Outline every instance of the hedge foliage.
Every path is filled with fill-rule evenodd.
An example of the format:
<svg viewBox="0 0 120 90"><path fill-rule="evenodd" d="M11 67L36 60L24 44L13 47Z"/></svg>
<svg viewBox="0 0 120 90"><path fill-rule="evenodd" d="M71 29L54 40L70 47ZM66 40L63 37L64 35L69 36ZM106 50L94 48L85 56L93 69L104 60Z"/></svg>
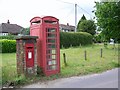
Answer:
<svg viewBox="0 0 120 90"><path fill-rule="evenodd" d="M0 36L0 39L4 39L15 40L15 35L9 35L5 36Z"/></svg>
<svg viewBox="0 0 120 90"><path fill-rule="evenodd" d="M1 51L0 52L5 53L9 53L16 52L16 40L12 40L2 39L0 41L1 46L0 44L0 49Z"/></svg>
<svg viewBox="0 0 120 90"><path fill-rule="evenodd" d="M70 33L72 32L60 32L60 47L63 48L61 47L68 48L72 46L76 46L85 45L92 44L92 39L93 41L92 37L93 38L91 34L84 32ZM1 45L0 43L0 49L1 51L0 52L5 53L9 53L16 52L16 40L1 39L0 40Z"/></svg>
<svg viewBox="0 0 120 90"><path fill-rule="evenodd" d="M60 47L68 48L68 47L72 46L76 46L85 45L92 44L93 38L91 34L84 32L75 32L77 33L71 32L61 32L60 35Z"/></svg>

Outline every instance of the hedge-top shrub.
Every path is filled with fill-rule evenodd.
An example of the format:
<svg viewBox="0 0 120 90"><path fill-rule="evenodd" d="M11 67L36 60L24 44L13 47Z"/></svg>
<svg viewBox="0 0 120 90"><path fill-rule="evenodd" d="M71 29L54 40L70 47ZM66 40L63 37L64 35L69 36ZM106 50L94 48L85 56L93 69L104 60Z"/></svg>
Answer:
<svg viewBox="0 0 120 90"><path fill-rule="evenodd" d="M2 51L2 53L9 53L16 52L16 40L12 40L2 39L0 41L1 45L0 46L1 51L0 52Z"/></svg>
<svg viewBox="0 0 120 90"><path fill-rule="evenodd" d="M70 32L60 32L60 47L62 47L62 46L66 48L70 47L71 45L74 46L85 45L92 44L92 42L93 38L91 34L84 32L76 32L78 33Z"/></svg>

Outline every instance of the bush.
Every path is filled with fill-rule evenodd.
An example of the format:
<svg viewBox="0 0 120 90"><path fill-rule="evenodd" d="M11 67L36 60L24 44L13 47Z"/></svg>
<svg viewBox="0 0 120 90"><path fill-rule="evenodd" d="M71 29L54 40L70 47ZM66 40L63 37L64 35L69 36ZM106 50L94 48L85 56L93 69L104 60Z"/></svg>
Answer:
<svg viewBox="0 0 120 90"><path fill-rule="evenodd" d="M9 35L5 36L0 36L0 39L4 39L15 40L15 35Z"/></svg>
<svg viewBox="0 0 120 90"><path fill-rule="evenodd" d="M5 39L1 39L0 42L1 43L0 48L2 51L0 51L0 52L5 53L9 53L16 52L16 40L11 40Z"/></svg>
<svg viewBox="0 0 120 90"><path fill-rule="evenodd" d="M84 32L70 33L72 32L60 32L60 47L62 47L62 46L66 48L70 47L72 44L72 46L76 46L85 45L92 44L92 35L88 33ZM0 48L2 51L0 51L0 52L5 53L9 53L16 52L16 40L1 39L0 42L1 43Z"/></svg>
<svg viewBox="0 0 120 90"><path fill-rule="evenodd" d="M69 32L60 32L60 47L64 47L67 48L71 46L71 45L74 46L85 45L92 44L92 38L93 38L91 34L84 32L79 32L75 33Z"/></svg>
<svg viewBox="0 0 120 90"><path fill-rule="evenodd" d="M94 38L94 42L97 43L102 43L102 39L101 35L95 35Z"/></svg>

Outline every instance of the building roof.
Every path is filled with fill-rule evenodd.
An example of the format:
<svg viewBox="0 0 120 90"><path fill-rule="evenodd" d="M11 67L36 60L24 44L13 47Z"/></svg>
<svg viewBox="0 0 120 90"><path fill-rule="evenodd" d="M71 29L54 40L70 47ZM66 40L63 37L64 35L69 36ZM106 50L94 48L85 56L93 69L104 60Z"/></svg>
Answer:
<svg viewBox="0 0 120 90"><path fill-rule="evenodd" d="M60 24L60 27L65 30L75 30L75 26L69 25L70 24L64 25L66 24Z"/></svg>
<svg viewBox="0 0 120 90"><path fill-rule="evenodd" d="M20 33L20 32L23 27L20 26L16 24L3 23L1 23L0 26L0 33L9 33L16 34Z"/></svg>

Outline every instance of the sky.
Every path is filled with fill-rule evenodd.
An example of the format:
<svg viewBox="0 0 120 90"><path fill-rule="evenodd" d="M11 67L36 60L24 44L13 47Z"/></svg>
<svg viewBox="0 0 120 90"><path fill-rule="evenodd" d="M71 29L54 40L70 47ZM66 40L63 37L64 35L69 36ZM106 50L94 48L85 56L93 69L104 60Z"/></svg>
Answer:
<svg viewBox="0 0 120 90"><path fill-rule="evenodd" d="M33 17L38 16L53 16L59 19L59 23L61 24L65 24L69 23L71 25L75 25L75 2L77 5L77 22L79 21L83 14L85 15L87 19L92 19L94 16L95 15L91 12L96 8L93 8L95 5L94 1L99 1L97 0L0 0L0 23L6 23L8 19L9 20L11 24L17 24L24 27L25 28L30 26L30 21Z"/></svg>

